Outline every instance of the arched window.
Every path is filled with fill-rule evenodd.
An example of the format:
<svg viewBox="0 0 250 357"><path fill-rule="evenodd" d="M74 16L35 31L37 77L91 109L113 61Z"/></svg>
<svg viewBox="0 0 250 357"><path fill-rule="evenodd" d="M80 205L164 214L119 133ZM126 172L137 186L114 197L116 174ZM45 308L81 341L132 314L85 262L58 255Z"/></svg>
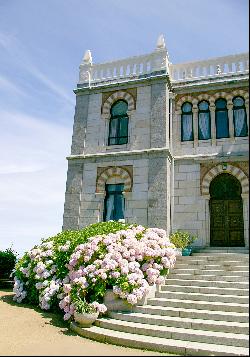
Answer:
<svg viewBox="0 0 250 357"><path fill-rule="evenodd" d="M193 119L192 108L192 104L188 102L185 102L182 106L181 125L181 141L192 141L193 139Z"/></svg>
<svg viewBox="0 0 250 357"><path fill-rule="evenodd" d="M216 138L228 138L229 136L229 124L228 120L227 101L224 99L220 98L215 102L216 110L215 114L216 126Z"/></svg>
<svg viewBox="0 0 250 357"><path fill-rule="evenodd" d="M128 116L127 114L128 106L127 102L121 100L116 101L111 108L111 117L109 127L109 132L108 145L119 145L126 144L128 141Z"/></svg>
<svg viewBox="0 0 250 357"><path fill-rule="evenodd" d="M244 99L241 97L235 97L233 100L233 108L234 128L234 133L235 137L242 137L247 136L248 132L246 116L246 112Z"/></svg>
<svg viewBox="0 0 250 357"><path fill-rule="evenodd" d="M211 123L210 116L209 103L206 101L201 101L198 106L199 111L198 114L198 122L199 126L198 139L202 140L206 140L211 138Z"/></svg>

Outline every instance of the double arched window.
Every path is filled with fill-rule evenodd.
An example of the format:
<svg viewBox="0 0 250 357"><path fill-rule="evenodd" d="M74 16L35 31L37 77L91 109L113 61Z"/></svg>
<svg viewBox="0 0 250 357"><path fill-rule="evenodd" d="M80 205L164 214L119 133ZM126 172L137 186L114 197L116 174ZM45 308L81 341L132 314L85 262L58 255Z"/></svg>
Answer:
<svg viewBox="0 0 250 357"><path fill-rule="evenodd" d="M206 140L211 138L211 121L210 116L209 103L206 101L201 101L198 105L198 125L199 129L198 134L198 139L201 140Z"/></svg>
<svg viewBox="0 0 250 357"><path fill-rule="evenodd" d="M229 122L228 117L227 102L225 99L221 98L218 98L215 103L216 109L215 113L216 129L216 138L228 138L229 136Z"/></svg>
<svg viewBox="0 0 250 357"><path fill-rule="evenodd" d="M186 102L182 105L181 124L181 141L192 141L193 139L193 121L192 104L188 102Z"/></svg>
<svg viewBox="0 0 250 357"><path fill-rule="evenodd" d="M119 145L126 144L128 141L128 114L127 116L128 105L126 101L122 100L118 100L112 105L111 110L111 116L109 126L109 130L108 145Z"/></svg>
<svg viewBox="0 0 250 357"><path fill-rule="evenodd" d="M245 102L243 98L238 96L233 99L233 108L234 128L234 133L235 137L242 137L247 136L248 131L247 124L246 115Z"/></svg>

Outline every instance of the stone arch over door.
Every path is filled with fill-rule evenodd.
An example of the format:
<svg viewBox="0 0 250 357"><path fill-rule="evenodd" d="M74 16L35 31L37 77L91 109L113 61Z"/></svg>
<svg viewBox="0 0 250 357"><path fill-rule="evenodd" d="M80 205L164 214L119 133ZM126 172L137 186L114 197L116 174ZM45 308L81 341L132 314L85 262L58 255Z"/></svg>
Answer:
<svg viewBox="0 0 250 357"><path fill-rule="evenodd" d="M228 173L236 177L239 182L240 182L242 190L241 194L243 206L244 231L244 236L245 246L249 248L249 229L248 231L249 223L249 198L248 194L249 190L249 180L247 175L238 167L231 164L224 163L220 163L211 168L203 177L201 180L201 196L204 200L205 218L205 245L208 246L210 245L210 223L211 225L210 218L210 197L209 188L212 181L216 176L222 173Z"/></svg>

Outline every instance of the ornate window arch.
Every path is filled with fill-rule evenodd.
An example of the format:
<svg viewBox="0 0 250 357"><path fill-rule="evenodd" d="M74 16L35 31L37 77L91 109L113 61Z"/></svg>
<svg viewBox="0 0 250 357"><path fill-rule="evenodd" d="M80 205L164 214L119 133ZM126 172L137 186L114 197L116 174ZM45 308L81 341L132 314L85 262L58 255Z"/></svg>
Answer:
<svg viewBox="0 0 250 357"><path fill-rule="evenodd" d="M224 164L218 164L212 168L207 172L203 178L201 185L201 194L204 195L209 195L209 189L211 181L218 175L222 173L228 173L234 176L238 179L241 184L242 190L242 194L247 194L249 189L249 181L247 175L239 168L230 164L227 164L225 169Z"/></svg>
<svg viewBox="0 0 250 357"><path fill-rule="evenodd" d="M114 103L119 100L123 100L127 102L128 106L128 113L129 115L131 111L135 110L135 100L133 96L129 93L125 91L117 91L109 96L105 101L103 104L102 111L102 117L105 119L110 119L111 108Z"/></svg>
<svg viewBox="0 0 250 357"><path fill-rule="evenodd" d="M96 192L99 193L105 193L105 185L111 183L123 183L124 185L124 192L128 192L132 191L132 179L130 174L125 168L121 167L117 166L119 167L109 167L102 172L97 178L96 185Z"/></svg>

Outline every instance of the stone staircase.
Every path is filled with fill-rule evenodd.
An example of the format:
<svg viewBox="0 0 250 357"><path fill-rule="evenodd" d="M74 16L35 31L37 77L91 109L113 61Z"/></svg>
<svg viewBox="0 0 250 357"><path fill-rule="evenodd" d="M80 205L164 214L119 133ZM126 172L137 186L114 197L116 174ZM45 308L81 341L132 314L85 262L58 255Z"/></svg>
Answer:
<svg viewBox="0 0 250 357"><path fill-rule="evenodd" d="M207 248L195 253L189 257L179 256L174 268L170 273L164 285L159 288L154 298L148 299L147 305L135 307L132 312L111 312L107 318L101 318L96 321L95 325L89 328L80 328L75 322L71 323L71 328L76 332L85 337L104 342L131 347L152 350L181 356L190 355L215 356L223 355L234 356L243 356L249 354L249 323L248 305L249 297L249 285L248 281L249 269L249 251L245 249L217 249Z"/></svg>

